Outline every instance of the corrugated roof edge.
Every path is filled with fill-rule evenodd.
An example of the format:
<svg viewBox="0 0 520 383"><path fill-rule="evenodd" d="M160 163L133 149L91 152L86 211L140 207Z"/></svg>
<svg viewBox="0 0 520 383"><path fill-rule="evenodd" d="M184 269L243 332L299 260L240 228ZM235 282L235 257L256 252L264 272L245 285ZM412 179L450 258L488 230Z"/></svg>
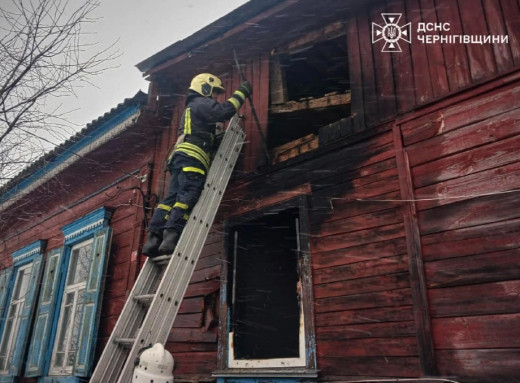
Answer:
<svg viewBox="0 0 520 383"><path fill-rule="evenodd" d="M0 189L0 198L21 182L47 164L51 162L60 154L73 145L80 141L83 137L87 136L122 111L130 106L142 106L146 104L148 98L147 94L139 90L132 98L127 98L109 111L86 125L86 127L52 150L41 157L33 163L24 169L14 178L2 187Z"/></svg>
<svg viewBox="0 0 520 383"><path fill-rule="evenodd" d="M191 50L212 39L222 34L268 9L282 2L279 0L251 0L241 6L186 38L178 41L146 59L136 65L139 70L145 74L151 69L165 62Z"/></svg>

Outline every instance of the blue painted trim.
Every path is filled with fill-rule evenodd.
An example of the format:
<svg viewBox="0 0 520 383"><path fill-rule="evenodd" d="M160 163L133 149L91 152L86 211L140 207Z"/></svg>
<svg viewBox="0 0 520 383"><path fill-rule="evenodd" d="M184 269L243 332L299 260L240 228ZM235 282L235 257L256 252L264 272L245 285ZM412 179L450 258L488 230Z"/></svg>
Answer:
<svg viewBox="0 0 520 383"><path fill-rule="evenodd" d="M69 246L82 241L94 235L95 232L100 229L107 226L112 215L110 211L106 210L104 206L88 214L61 228L65 238L64 246Z"/></svg>
<svg viewBox="0 0 520 383"><path fill-rule="evenodd" d="M13 265L17 266L23 262L23 264L27 263L33 260L35 256L43 252L43 250L47 242L42 240L38 240L12 253Z"/></svg>
<svg viewBox="0 0 520 383"><path fill-rule="evenodd" d="M62 377L55 376L51 376L49 377L41 377L38 379L38 383L80 383L85 382L85 380L77 377L70 376Z"/></svg>
<svg viewBox="0 0 520 383"><path fill-rule="evenodd" d="M123 122L140 110L140 105L131 105L120 112L99 126L91 132L89 132L89 135L80 139L69 147L62 153L61 153L51 162L31 174L17 185L4 193L0 198L0 203L1 203L11 198L37 180L42 177L73 156L79 151L91 144L116 126Z"/></svg>
<svg viewBox="0 0 520 383"><path fill-rule="evenodd" d="M48 347L45 357L44 367L43 370L45 376L49 372L55 340L57 332L57 328L60 310L61 310L61 303L63 296L65 287L67 272L69 264L71 250L71 246L65 246L63 251L62 260L60 268L60 280L57 286L57 296L56 298L50 335Z"/></svg>
<svg viewBox="0 0 520 383"><path fill-rule="evenodd" d="M284 378L268 377L264 378L242 377L217 377L217 383L294 383L309 382L313 382L317 379L309 378Z"/></svg>
<svg viewBox="0 0 520 383"><path fill-rule="evenodd" d="M57 287L57 296L55 305L48 349L45 358L44 375L49 374L52 356L57 330L62 301L64 293L68 268L69 267L71 250L74 245L94 237L97 231L108 226L113 213L103 206L61 228L66 239L65 240L60 271L61 275L59 283ZM80 382L80 380L65 380L68 379L79 379L71 375L66 377L43 377L50 380L39 380L38 383L71 383ZM81 318L84 313L81 312Z"/></svg>

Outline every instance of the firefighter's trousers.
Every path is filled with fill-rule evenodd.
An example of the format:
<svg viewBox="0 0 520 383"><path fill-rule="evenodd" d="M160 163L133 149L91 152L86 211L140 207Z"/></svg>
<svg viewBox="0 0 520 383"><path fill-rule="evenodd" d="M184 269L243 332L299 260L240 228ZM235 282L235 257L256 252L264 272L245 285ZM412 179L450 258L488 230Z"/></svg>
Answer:
<svg viewBox="0 0 520 383"><path fill-rule="evenodd" d="M168 194L158 205L150 221L149 230L160 233L165 229L172 229L180 234L187 222L189 215L200 196L204 187L207 173L203 165L197 159L181 154L175 154L169 165L168 169L171 175Z"/></svg>

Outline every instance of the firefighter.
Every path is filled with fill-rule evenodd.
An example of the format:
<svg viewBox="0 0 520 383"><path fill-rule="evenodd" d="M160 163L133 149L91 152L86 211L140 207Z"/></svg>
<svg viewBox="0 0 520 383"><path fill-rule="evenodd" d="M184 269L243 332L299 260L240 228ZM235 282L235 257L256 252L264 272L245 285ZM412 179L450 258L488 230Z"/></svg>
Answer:
<svg viewBox="0 0 520 383"><path fill-rule="evenodd" d="M243 104L245 100L252 92L251 84L247 81L243 82L228 100L221 103L217 101L217 96L225 91L221 81L218 77L208 73L203 73L193 77L188 91L185 108L180 122L178 139L168 161L168 170L171 175L168 194L158 205L151 219L148 230L147 240L143 247L142 253L149 257L173 253L182 231L187 222L190 213L200 196L204 186L206 177L210 167L211 153L215 148L215 137L216 125L230 119L239 109Z"/></svg>

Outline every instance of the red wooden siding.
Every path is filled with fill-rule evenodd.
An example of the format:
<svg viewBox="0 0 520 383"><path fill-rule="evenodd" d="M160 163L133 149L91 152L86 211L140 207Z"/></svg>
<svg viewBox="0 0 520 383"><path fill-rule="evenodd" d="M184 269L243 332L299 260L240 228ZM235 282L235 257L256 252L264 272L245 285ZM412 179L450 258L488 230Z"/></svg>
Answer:
<svg viewBox="0 0 520 383"><path fill-rule="evenodd" d="M418 106L427 104L453 93L490 79L501 74L510 72L519 63L520 39L520 12L518 2L511 0L504 1L492 0L477 2L470 0L460 0L456 2L445 0L388 0L382 4L378 4L360 9L347 23L347 42L350 54L349 61L353 100L352 109L355 119L364 121L370 126L395 115L395 111L408 112ZM403 52L390 54L381 52L381 45L371 43L371 23L383 24L381 16L383 12L402 13L401 25L411 21L413 36L411 44L399 42ZM450 23L450 30L440 33L444 36L455 35L500 35L509 37L509 44L451 44L447 43L425 44L417 39L417 27L419 22L430 23ZM432 31L425 34L439 36L439 31ZM358 104L359 97L363 100L362 105Z"/></svg>
<svg viewBox="0 0 520 383"><path fill-rule="evenodd" d="M311 220L311 244L315 306L318 367L325 376L385 375L406 377L417 376L420 372L415 326L413 312L401 203L393 201L399 198L399 186L391 131L385 129L381 134L348 147L340 149L316 162L312 173ZM318 163L335 163L335 171L330 168L325 173ZM385 359L385 372L379 364Z"/></svg>
<svg viewBox="0 0 520 383"><path fill-rule="evenodd" d="M520 259L519 221L520 215L520 176L519 132L520 106L518 94L519 82L513 79L509 84L453 104L403 123L401 129L410 164L418 214L428 293L437 365L441 374L475 379L480 378L510 379L520 373L518 333L520 322L520 273L518 266Z"/></svg>

